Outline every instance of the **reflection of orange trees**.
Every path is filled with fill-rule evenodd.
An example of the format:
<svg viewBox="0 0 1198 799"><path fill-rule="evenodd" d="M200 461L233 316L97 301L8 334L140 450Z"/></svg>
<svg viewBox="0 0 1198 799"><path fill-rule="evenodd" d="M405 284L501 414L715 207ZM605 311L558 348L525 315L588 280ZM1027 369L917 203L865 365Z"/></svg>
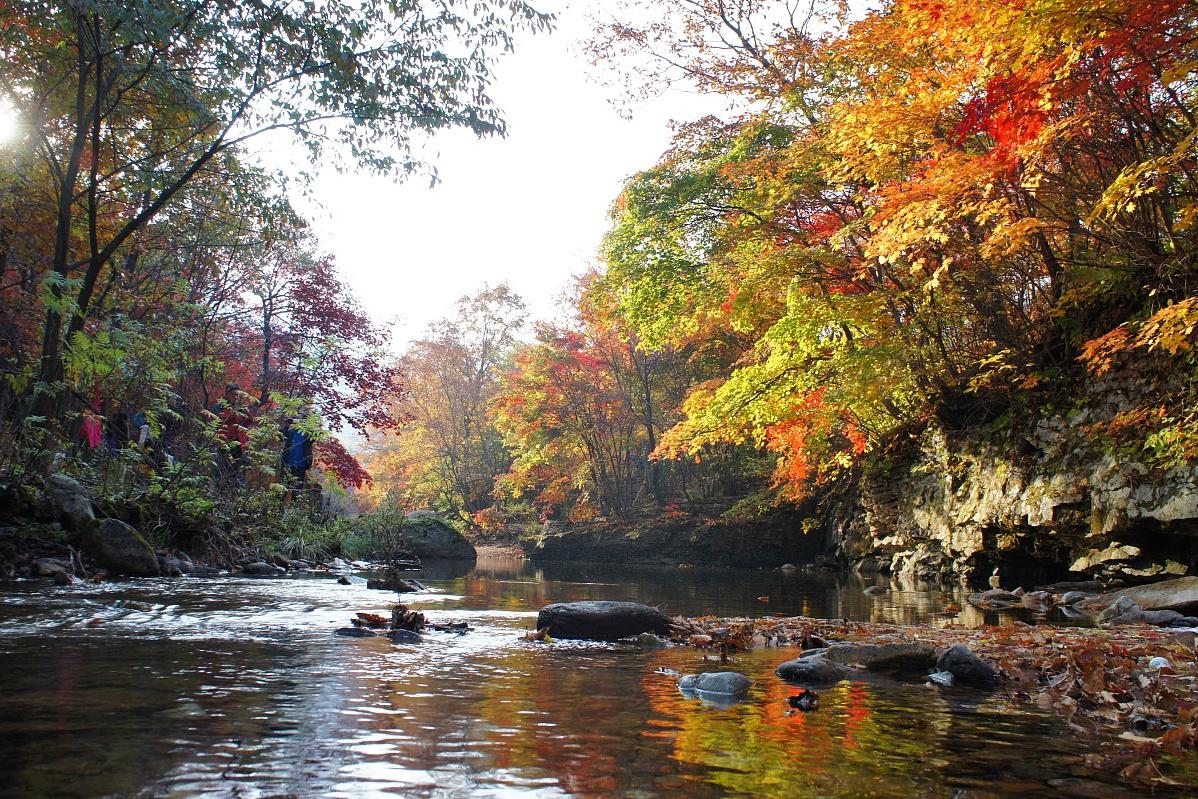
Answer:
<svg viewBox="0 0 1198 799"><path fill-rule="evenodd" d="M614 791L635 786L637 770L627 768L637 755L638 735L646 711L637 691L637 672L622 672L593 652L579 653L578 669L562 663L564 652L560 649L551 652L532 645L514 651L503 660L504 678L490 681L476 710L487 723L485 730L480 730L493 744L493 766L498 769L544 770L557 779L562 789L575 796L608 796ZM596 682L594 669L604 669L604 680ZM605 693L595 692L599 684Z"/></svg>
<svg viewBox="0 0 1198 799"><path fill-rule="evenodd" d="M511 581L476 575L472 575L454 581L448 589L453 593L459 594L472 600L474 605L495 610L510 610L523 611L542 607L549 602L546 586L542 582L522 581Z"/></svg>
<svg viewBox="0 0 1198 799"><path fill-rule="evenodd" d="M707 768L708 779L728 793L768 797L804 795L865 796L907 796L917 794L917 784L927 780L923 755L937 746L939 732L926 723L926 714L916 715L880 701L869 683L842 683L821 691L821 710L811 713L788 713L787 697L799 691L795 686L771 678L759 679L752 700L726 709L711 709L681 695L671 680L650 674L642 682L653 712L642 735L672 742L674 760ZM927 728L913 733L908 728L913 725ZM878 704L893 712L877 712Z"/></svg>

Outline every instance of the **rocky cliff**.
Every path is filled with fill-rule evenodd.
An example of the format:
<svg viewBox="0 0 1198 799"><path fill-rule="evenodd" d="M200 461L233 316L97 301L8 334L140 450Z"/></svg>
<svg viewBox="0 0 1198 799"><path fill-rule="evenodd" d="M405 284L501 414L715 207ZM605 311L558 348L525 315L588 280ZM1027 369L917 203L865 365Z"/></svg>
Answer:
<svg viewBox="0 0 1198 799"><path fill-rule="evenodd" d="M1120 376L1090 382L1075 408L1029 414L1024 420L950 431L940 423L925 429L906 456L868 471L828 525L830 546L838 556L864 569L877 568L916 578L947 577L984 578L998 568L1004 583L1025 577L1084 575L1131 582L1198 572L1198 464L1164 464L1144 446L1141 434L1135 447L1111 438L1110 432L1129 420L1143 420L1145 405L1158 403L1162 395L1178 397L1177 376Z"/></svg>

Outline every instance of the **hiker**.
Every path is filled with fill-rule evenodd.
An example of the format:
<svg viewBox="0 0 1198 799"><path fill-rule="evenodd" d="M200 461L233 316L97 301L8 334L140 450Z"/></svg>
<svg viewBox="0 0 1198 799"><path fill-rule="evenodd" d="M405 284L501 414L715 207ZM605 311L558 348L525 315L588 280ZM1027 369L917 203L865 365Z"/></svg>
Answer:
<svg viewBox="0 0 1198 799"><path fill-rule="evenodd" d="M282 443L281 459L287 476L288 491L285 497L285 503L292 498L296 485L302 489L306 484L306 477L313 460L313 442L311 436L295 425L291 417L284 419L280 432Z"/></svg>

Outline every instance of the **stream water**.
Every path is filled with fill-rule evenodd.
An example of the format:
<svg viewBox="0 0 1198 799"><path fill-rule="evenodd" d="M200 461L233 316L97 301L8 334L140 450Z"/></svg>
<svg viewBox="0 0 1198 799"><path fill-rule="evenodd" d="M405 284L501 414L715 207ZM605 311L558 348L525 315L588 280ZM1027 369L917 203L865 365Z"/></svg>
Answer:
<svg viewBox="0 0 1198 799"><path fill-rule="evenodd" d="M402 598L434 621L467 621L468 634L430 633L421 645L332 635L357 611L387 613L395 595L318 576L269 580L231 578L155 580L61 588L30 582L0 583L0 795L7 797L664 797L1041 797L1142 795L1084 764L1095 742L1077 739L1052 717L1006 706L999 698L966 690L942 691L880 678L846 681L823 691L819 711L788 715L785 698L793 690L771 674L794 651L766 650L736 657L730 667L755 679L749 701L721 709L684 697L657 667L687 672L722 669L698 650L642 650L630 644L530 643L520 639L545 603L593 598L628 599L656 604L672 614L765 615L774 613L926 623L960 597L938 591L898 591L880 598L865 596L860 580L822 575L530 564L518 559L490 558L473 567L418 574L434 591Z"/></svg>

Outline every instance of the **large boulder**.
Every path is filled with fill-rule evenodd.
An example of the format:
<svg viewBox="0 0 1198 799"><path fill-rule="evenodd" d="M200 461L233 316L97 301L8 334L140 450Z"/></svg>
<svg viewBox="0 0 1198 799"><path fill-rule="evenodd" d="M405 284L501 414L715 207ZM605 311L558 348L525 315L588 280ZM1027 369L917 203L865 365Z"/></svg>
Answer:
<svg viewBox="0 0 1198 799"><path fill-rule="evenodd" d="M1126 598L1143 610L1174 610L1185 613L1198 610L1198 576L1187 576L1110 592L1077 602L1073 607L1089 613L1096 613L1113 605L1122 598Z"/></svg>
<svg viewBox="0 0 1198 799"><path fill-rule="evenodd" d="M160 570L158 559L153 549L133 527L118 519L105 519L84 532L82 543L84 549L104 567L114 573L132 576L159 576Z"/></svg>
<svg viewBox="0 0 1198 799"><path fill-rule="evenodd" d="M45 487L45 495L49 501L55 519L67 529L81 534L95 523L95 515L87 489L75 479L63 474L57 473L50 476Z"/></svg>
<svg viewBox="0 0 1198 799"><path fill-rule="evenodd" d="M549 627L549 635L554 638L610 641L635 636L645 632L667 635L671 628L671 619L658 609L641 604L629 602L599 600L552 604L543 608L538 615L536 626L538 630Z"/></svg>
<svg viewBox="0 0 1198 799"><path fill-rule="evenodd" d="M403 525L399 532L400 539L405 548L422 560L433 559L477 559L476 549L465 537L436 514L430 511L414 511L407 514Z"/></svg>

